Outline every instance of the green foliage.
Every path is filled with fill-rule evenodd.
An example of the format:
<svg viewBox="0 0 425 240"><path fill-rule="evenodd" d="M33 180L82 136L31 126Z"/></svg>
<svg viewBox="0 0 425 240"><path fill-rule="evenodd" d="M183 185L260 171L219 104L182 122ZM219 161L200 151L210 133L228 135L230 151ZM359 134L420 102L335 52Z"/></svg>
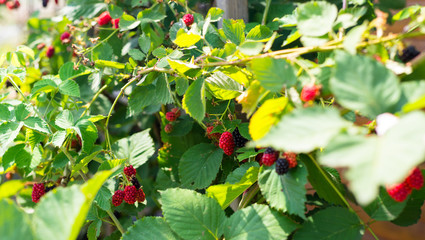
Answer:
<svg viewBox="0 0 425 240"><path fill-rule="evenodd" d="M405 0L366 1L362 0L336 1L250 1L250 23L237 19L223 19L224 11L218 8L199 9L206 4L195 1L147 0L137 1L69 0L55 19L42 19L35 16L28 20L28 41L0 57L0 235L8 239L74 239L87 231L87 239L138 239L142 236L147 239L359 239L374 221L390 221L403 227L418 222L425 197L425 189L414 190L403 203L394 201L385 188L404 181L412 169L424 161L425 120L424 60L421 56L405 65L403 39L425 35L425 7L413 6L403 9ZM115 192L131 185L140 187L147 198L134 204L117 204ZM265 167L261 161L268 146L277 151L276 157L290 159L291 167L286 174L277 175L275 163ZM236 136L236 127L246 142L240 136L231 156L224 155L219 135L227 130ZM403 33L384 34L385 23L403 21L407 24ZM38 202L31 188L36 183L43 183L47 192ZM117 27L108 21L100 27L99 15L106 11L119 23ZM362 207L372 220L367 223L360 220L352 206ZM136 176L126 176L122 170L130 164L136 169ZM182 17L190 12L195 21L187 26ZM387 20L378 10L386 12L402 9ZM110 236L106 236L105 226L117 229ZM54 47L55 55L47 57L47 47ZM60 39L63 32L71 33L69 39ZM310 93L306 90L313 85L319 90ZM148 217L162 213L164 217Z"/></svg>

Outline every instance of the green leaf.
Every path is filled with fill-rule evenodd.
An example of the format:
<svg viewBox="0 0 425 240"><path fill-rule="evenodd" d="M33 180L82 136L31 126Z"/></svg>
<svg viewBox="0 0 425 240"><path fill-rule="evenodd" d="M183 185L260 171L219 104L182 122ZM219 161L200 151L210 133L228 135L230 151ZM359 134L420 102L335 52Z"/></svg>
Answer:
<svg viewBox="0 0 425 240"><path fill-rule="evenodd" d="M0 210L1 208L0 217L0 234L3 239L9 239L30 240L34 239L33 231L30 225L30 219L27 214L22 211L10 200L3 199L5 200L0 200Z"/></svg>
<svg viewBox="0 0 425 240"><path fill-rule="evenodd" d="M364 228L356 214L352 212L345 208L335 207L330 207L316 213L307 221L303 223L302 227L296 232L294 236L294 240L309 240L313 239L317 240L334 239L357 240L361 239L364 232Z"/></svg>
<svg viewBox="0 0 425 240"><path fill-rule="evenodd" d="M144 217L135 222L133 226L129 228L129 229L123 236L122 240L139 240L141 235L143 238L148 239L165 240L169 240L178 239L172 231L171 229L164 219L159 217Z"/></svg>
<svg viewBox="0 0 425 240"><path fill-rule="evenodd" d="M225 182L231 184L235 184L241 181L241 180L245 175L248 170L249 169L253 167L258 168L260 167L258 162L254 161L255 162L248 162L243 164L228 175Z"/></svg>
<svg viewBox="0 0 425 240"><path fill-rule="evenodd" d="M67 95L74 97L80 97L80 90L78 84L73 80L65 80L67 81L63 81L59 86L59 90L62 94Z"/></svg>
<svg viewBox="0 0 425 240"><path fill-rule="evenodd" d="M74 166L73 166L71 174L71 177L76 173L80 171L83 167L87 166L98 154L102 152L103 151L97 151L95 152L94 152L80 160L80 162Z"/></svg>
<svg viewBox="0 0 425 240"><path fill-rule="evenodd" d="M401 92L397 77L387 68L374 60L364 56L353 56L339 51L336 57L336 68L330 82L331 89L337 100L341 105L354 111L358 111L368 117L373 118L382 113L387 112L393 112L395 106L400 98Z"/></svg>
<svg viewBox="0 0 425 240"><path fill-rule="evenodd" d="M248 41L246 41L242 43L238 48L240 52L246 55L251 56L257 55L261 53L264 47L264 44L260 42Z"/></svg>
<svg viewBox="0 0 425 240"><path fill-rule="evenodd" d="M149 53L151 45L151 41L149 37L144 35L141 35L138 40L139 46L143 53L147 55Z"/></svg>
<svg viewBox="0 0 425 240"><path fill-rule="evenodd" d="M31 163L32 159L32 154L28 151L25 148L25 144L18 144L12 147L11 147L7 150L3 156L2 160L2 164L5 169L7 169L13 165L14 163L19 168L23 169L29 167Z"/></svg>
<svg viewBox="0 0 425 240"><path fill-rule="evenodd" d="M383 135L379 137L368 136L366 137L341 135L333 139L324 150L319 158L321 163L333 167L348 167L346 177L350 182L349 186L359 203L364 204L368 204L376 198L380 185L389 185L403 181L410 171L413 168L422 162L425 154L425 146L418 143L423 141L425 134L425 114L421 112L411 112L401 118L399 122L391 128ZM400 164L400 159L403 159L403 164Z"/></svg>
<svg viewBox="0 0 425 240"><path fill-rule="evenodd" d="M57 115L55 121L55 125L56 125L61 128L64 129L72 128L74 125L74 118L72 114L69 110L63 110Z"/></svg>
<svg viewBox="0 0 425 240"><path fill-rule="evenodd" d="M227 208L232 202L246 190L254 184L257 180L259 168L257 167L250 167L246 172L242 178L238 183L232 184L229 183L210 186L206 191L208 196L214 198L219 203L223 210Z"/></svg>
<svg viewBox="0 0 425 240"><path fill-rule="evenodd" d="M145 54L139 50L137 49L130 49L129 51L129 55L135 60L140 61L144 60L146 56L146 54Z"/></svg>
<svg viewBox="0 0 425 240"><path fill-rule="evenodd" d="M390 221L396 219L398 215L402 212L406 205L408 201L398 202L391 198L385 189L381 186L378 197L374 201L364 208L365 212L372 218L378 221Z"/></svg>
<svg viewBox="0 0 425 240"><path fill-rule="evenodd" d="M367 29L367 24L362 24L364 25L357 26L350 30L346 36L346 37L343 43L344 47L345 50L352 54L356 54L357 50L357 44L362 40L362 36L363 34Z"/></svg>
<svg viewBox="0 0 425 240"><path fill-rule="evenodd" d="M43 133L50 134L50 131L48 126L46 122L44 122L41 118L35 117L29 117L23 121L25 127L38 131Z"/></svg>
<svg viewBox="0 0 425 240"><path fill-rule="evenodd" d="M304 155L300 155L300 158L304 164L307 168L308 172L308 179L310 183L314 188L319 196L330 203L339 204L337 205L345 206L345 200L342 195L338 194L338 191L343 194L343 187L340 179L335 179L334 176L329 173L318 164L315 160L308 156Z"/></svg>
<svg viewBox="0 0 425 240"><path fill-rule="evenodd" d="M299 5L297 9L297 20L298 24L297 26L299 31L302 35L313 36L321 36L328 33L332 30L333 24L336 19L338 13L338 9L335 5L322 1L315 1Z"/></svg>
<svg viewBox="0 0 425 240"><path fill-rule="evenodd" d="M61 131L58 131L53 134L49 140L49 144L51 144L55 147L59 147L62 146L63 142L65 141L66 137L67 134L65 130Z"/></svg>
<svg viewBox="0 0 425 240"><path fill-rule="evenodd" d="M30 113L29 107L26 105L22 103L17 106L16 105L15 112L15 116L17 121L23 121L27 118L29 117Z"/></svg>
<svg viewBox="0 0 425 240"><path fill-rule="evenodd" d="M98 67L102 68L106 67L118 69L124 69L126 64L113 61L99 60L95 60L95 66Z"/></svg>
<svg viewBox="0 0 425 240"><path fill-rule="evenodd" d="M228 219L224 234L225 239L231 240L272 239L278 240L285 239L297 228L296 224L286 216L282 215L265 205L253 204L253 205L237 211Z"/></svg>
<svg viewBox="0 0 425 240"><path fill-rule="evenodd" d="M99 189L99 190L94 200L97 205L103 210L107 211L111 209L111 205L112 193L107 187L103 186Z"/></svg>
<svg viewBox="0 0 425 240"><path fill-rule="evenodd" d="M216 98L220 99L227 100L235 98L241 94L243 90L243 86L239 83L234 80L223 73L219 71L218 71L206 79L207 87Z"/></svg>
<svg viewBox="0 0 425 240"><path fill-rule="evenodd" d="M7 122L0 125L0 155L1 157L10 146L19 133L20 129L22 128L23 124L22 122L17 123L15 122Z"/></svg>
<svg viewBox="0 0 425 240"><path fill-rule="evenodd" d="M37 204L33 218L37 236L41 239L54 239L61 240L74 239L76 238L83 223L85 216L79 219L80 212L86 201L85 195L80 190L79 186L75 185L69 188L60 188L53 192L50 192L43 197L39 204ZM50 226L56 226L53 228Z"/></svg>
<svg viewBox="0 0 425 240"><path fill-rule="evenodd" d="M21 180L9 180L0 185L0 200L4 198L8 198L13 196L15 195L21 190L25 187L25 182L24 182ZM1 213L0 215L1 217Z"/></svg>
<svg viewBox="0 0 425 240"><path fill-rule="evenodd" d="M207 14L207 19L208 17L210 18L210 22L214 22L219 21L222 17L224 13L224 11L222 9L214 7L210 8Z"/></svg>
<svg viewBox="0 0 425 240"><path fill-rule="evenodd" d="M200 39L201 41L201 36L197 34L189 32L189 33L184 32L179 34L178 34L176 38L173 42L180 47L188 47L192 46L198 42Z"/></svg>
<svg viewBox="0 0 425 240"><path fill-rule="evenodd" d="M266 41L271 37L273 33L267 26L261 25L257 25L248 32L247 37L246 35L247 40L260 41Z"/></svg>
<svg viewBox="0 0 425 240"><path fill-rule="evenodd" d="M310 152L317 148L325 147L331 139L337 135L343 128L350 126L350 123L341 118L337 110L329 108L313 107L297 109L282 118L280 122L273 128L269 132L265 137L256 142L257 145L274 147L275 149L299 153L303 152L306 153Z"/></svg>
<svg viewBox="0 0 425 240"><path fill-rule="evenodd" d="M139 113L146 107L157 102L156 99L156 90L153 84L146 86L139 86L134 89L131 93L129 97L129 105L127 115L129 116L133 116L138 113Z"/></svg>
<svg viewBox="0 0 425 240"><path fill-rule="evenodd" d="M394 15L392 18L393 21L398 21L406 19L414 15L421 10L421 6L417 5L413 5L403 9Z"/></svg>
<svg viewBox="0 0 425 240"><path fill-rule="evenodd" d="M185 239L218 239L222 234L224 225L227 219L224 212L215 200L190 190L180 189L176 188L174 189L169 189L161 192L162 207L165 218L172 230Z"/></svg>
<svg viewBox="0 0 425 240"><path fill-rule="evenodd" d="M245 41L245 36L244 32L245 28L245 24L243 20L223 19L223 30L225 35L229 40L237 45L239 45L243 42Z"/></svg>
<svg viewBox="0 0 425 240"><path fill-rule="evenodd" d="M11 114L10 109L9 111L8 105L4 104L0 104L0 120L8 121L12 117Z"/></svg>
<svg viewBox="0 0 425 240"><path fill-rule="evenodd" d="M132 136L125 138L119 140L112 145L112 149L114 153L117 158L127 159L128 163L133 165L136 168L144 164L155 152L154 145L153 141L149 134L150 128L143 131L132 135Z"/></svg>
<svg viewBox="0 0 425 240"><path fill-rule="evenodd" d="M92 202L100 188L109 176L111 175L112 171L106 171L102 172L99 172L91 179L83 185L80 186L76 185L66 188L58 188L47 193L36 206L33 219L36 235L39 239L54 239L59 240L76 239L84 223Z"/></svg>
<svg viewBox="0 0 425 240"><path fill-rule="evenodd" d="M180 74L184 76L189 76L194 77L197 72L199 71L198 66L188 62L185 62L177 60L173 60L169 58L167 60L171 68Z"/></svg>
<svg viewBox="0 0 425 240"><path fill-rule="evenodd" d="M72 62L68 62L61 66L61 67L59 71L59 75L61 80L64 81L74 78L75 78L82 75L86 75L91 73L91 71L87 69L83 66L79 66L79 68L78 69L74 69L74 63Z"/></svg>
<svg viewBox="0 0 425 240"><path fill-rule="evenodd" d="M288 98L284 97L279 97L281 98L270 99L264 102L261 106L255 113L252 117L249 124L249 133L252 137L253 140L258 140L264 137L269 131L272 127L274 125L279 121L279 116L282 112L288 105Z"/></svg>
<svg viewBox="0 0 425 240"><path fill-rule="evenodd" d="M290 214L295 214L304 219L306 195L305 183L307 185L307 170L300 162L296 168L292 169L286 174L282 175L278 175L275 170L275 166L269 167L261 166L258 181L261 191L263 195L272 208L284 211Z"/></svg>
<svg viewBox="0 0 425 240"><path fill-rule="evenodd" d="M119 26L120 24L120 31L125 31L133 29L140 25L141 21L137 20L132 16L125 13L124 13L121 18L120 21Z"/></svg>
<svg viewBox="0 0 425 240"><path fill-rule="evenodd" d="M94 145L95 142L98 137L98 134L97 127L94 125L95 124L87 119L80 119L76 124L77 132L81 137L82 143L82 147L83 151L87 152L91 152L90 151Z"/></svg>
<svg viewBox="0 0 425 240"><path fill-rule="evenodd" d="M166 16L159 11L161 10L157 8L161 6L162 5L154 5L152 8L143 10L138 13L137 19L141 21L142 23L146 23L157 22L165 18Z"/></svg>
<svg viewBox="0 0 425 240"><path fill-rule="evenodd" d="M43 79L41 80L36 82L31 90L31 94L36 95L37 93L44 92L50 92L48 91L56 90L58 87L55 81L54 81L50 79Z"/></svg>
<svg viewBox="0 0 425 240"><path fill-rule="evenodd" d="M179 174L181 181L182 186L195 189L201 189L206 187L210 185L212 181L216 178L222 159L223 155L223 151L215 146L210 144L202 143L190 148L184 153L179 162Z"/></svg>
<svg viewBox="0 0 425 240"><path fill-rule="evenodd" d="M186 93L183 98L183 108L191 117L200 122L204 119L206 109L205 92L205 79L200 77L191 84L186 92Z"/></svg>
<svg viewBox="0 0 425 240"><path fill-rule="evenodd" d="M276 92L280 92L284 86L290 87L296 83L296 77L294 69L286 60L282 59L276 59L269 57L267 58L261 58L252 60L248 65L250 70L255 75L257 79L265 89Z"/></svg>
<svg viewBox="0 0 425 240"><path fill-rule="evenodd" d="M17 47L17 52L20 52L25 54L32 59L34 59L35 54L33 50L31 48L24 45L21 45Z"/></svg>
<svg viewBox="0 0 425 240"><path fill-rule="evenodd" d="M122 16L123 12L122 8L118 6L113 4L109 4L108 6L108 10L110 14L111 17L115 19L118 18L120 18Z"/></svg>

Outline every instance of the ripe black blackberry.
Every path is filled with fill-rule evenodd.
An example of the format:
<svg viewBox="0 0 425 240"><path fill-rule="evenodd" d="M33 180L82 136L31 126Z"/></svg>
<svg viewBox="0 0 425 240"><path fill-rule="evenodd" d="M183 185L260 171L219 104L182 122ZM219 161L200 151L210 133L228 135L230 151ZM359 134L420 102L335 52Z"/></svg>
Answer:
<svg viewBox="0 0 425 240"><path fill-rule="evenodd" d="M420 53L414 46L410 46L402 50L402 55L400 56L399 57L402 62L406 63L410 61L419 55Z"/></svg>
<svg viewBox="0 0 425 240"><path fill-rule="evenodd" d="M284 158L280 158L276 161L275 166L276 173L279 175L282 175L288 172L289 170L289 162Z"/></svg>
<svg viewBox="0 0 425 240"><path fill-rule="evenodd" d="M238 148L244 147L245 145L248 141L248 139L244 138L240 133L238 128L237 128L233 131L232 135L234 139L235 145Z"/></svg>
<svg viewBox="0 0 425 240"><path fill-rule="evenodd" d="M55 188L57 187L54 185L52 186L47 187L46 185L45 189L45 193L46 193L54 189Z"/></svg>
<svg viewBox="0 0 425 240"><path fill-rule="evenodd" d="M136 179L138 178L131 178L131 182L133 185L134 186L135 186L138 190L141 186L138 180Z"/></svg>

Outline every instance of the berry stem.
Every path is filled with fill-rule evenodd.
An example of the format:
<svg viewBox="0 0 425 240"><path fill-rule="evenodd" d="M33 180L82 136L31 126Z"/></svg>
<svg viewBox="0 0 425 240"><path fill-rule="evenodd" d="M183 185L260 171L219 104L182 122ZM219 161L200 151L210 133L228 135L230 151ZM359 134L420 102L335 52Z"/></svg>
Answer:
<svg viewBox="0 0 425 240"><path fill-rule="evenodd" d="M116 217L111 210L108 210L106 211L112 220L115 224L115 225L121 233L123 236L125 232L125 231L123 227L119 221Z"/></svg>
<svg viewBox="0 0 425 240"><path fill-rule="evenodd" d="M262 25L266 25L266 22L268 14L271 4L272 1L270 0L266 0L266 4L265 9L263 15L262 21L261 23Z"/></svg>
<svg viewBox="0 0 425 240"><path fill-rule="evenodd" d="M252 199L258 192L259 190L259 186L258 184L254 184L256 185L245 194L243 196L238 207L238 210L244 208Z"/></svg>

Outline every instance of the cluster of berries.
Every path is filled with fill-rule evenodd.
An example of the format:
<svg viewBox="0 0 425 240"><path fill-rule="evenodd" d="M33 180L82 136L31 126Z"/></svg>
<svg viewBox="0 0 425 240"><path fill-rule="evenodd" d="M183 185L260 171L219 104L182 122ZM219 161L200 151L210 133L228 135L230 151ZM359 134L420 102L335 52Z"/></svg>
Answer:
<svg viewBox="0 0 425 240"><path fill-rule="evenodd" d="M119 23L120 19L119 18L115 19L113 19L108 11L105 11L98 17L97 22L100 25L98 26L103 26L109 23L111 23L113 27L114 28L118 29L119 27Z"/></svg>
<svg viewBox="0 0 425 240"><path fill-rule="evenodd" d="M112 198L112 202L114 206L118 206L122 204L123 200L129 204L133 204L137 201L138 202L143 202L145 199L145 194L142 189L140 185L140 184L135 176L136 175L136 171L132 165L131 165L124 167L124 173L126 177L130 181L132 185L125 186L124 190L119 189L113 194Z"/></svg>
<svg viewBox="0 0 425 240"><path fill-rule="evenodd" d="M274 150L274 149L269 147L266 150L263 154L261 160L261 164L262 164L266 166L272 166L275 162L276 164L275 169L278 175L282 175L288 172L290 168L294 168L298 165L296 157L297 155L294 153L289 152L285 152L282 157L279 158L279 152Z"/></svg>
<svg viewBox="0 0 425 240"><path fill-rule="evenodd" d="M170 110L172 111L167 112L165 116L166 119L169 123L165 125L164 130L167 133L171 133L173 129L173 124L181 115L180 109L176 108L174 108Z"/></svg>
<svg viewBox="0 0 425 240"><path fill-rule="evenodd" d="M43 7L47 7L47 6L49 2L49 0L42 0L42 3ZM55 3L58 4L58 0L55 0Z"/></svg>
<svg viewBox="0 0 425 240"><path fill-rule="evenodd" d="M16 9L20 7L20 3L19 0L11 1L4 0L0 0L0 4L6 4L6 7L10 10Z"/></svg>
<svg viewBox="0 0 425 240"><path fill-rule="evenodd" d="M238 128L237 128L231 133L228 131L222 133L219 139L219 147L223 150L225 154L229 156L233 154L235 147L239 148L244 147L246 143L248 140L241 135ZM211 140L213 137L217 137L217 135L215 135L211 134L212 128L208 133L208 128L207 131L207 135Z"/></svg>
<svg viewBox="0 0 425 240"><path fill-rule="evenodd" d="M301 92L301 96L300 97L302 101L307 102L315 100L315 98L319 96L320 94L320 92L321 86L313 84L308 84L304 86Z"/></svg>
<svg viewBox="0 0 425 240"><path fill-rule="evenodd" d="M416 167L416 168L413 169L409 175L402 183L387 187L387 191L388 193L395 201L402 202L405 200L412 191L413 188L419 190L423 187L424 181L424 179L422 173L420 169Z"/></svg>
<svg viewBox="0 0 425 240"><path fill-rule="evenodd" d="M38 203L41 197L56 187L55 185L48 187L45 186L44 183L36 183L33 185L32 194L32 200L34 203Z"/></svg>
<svg viewBox="0 0 425 240"><path fill-rule="evenodd" d="M65 32L61 34L60 39L62 43L62 44L66 44L70 43L72 35L68 32ZM54 56L55 52L54 46L49 46L46 51L46 55L48 58L52 58ZM45 44L43 43L41 43L37 45L37 49L40 50L42 50L45 46Z"/></svg>

